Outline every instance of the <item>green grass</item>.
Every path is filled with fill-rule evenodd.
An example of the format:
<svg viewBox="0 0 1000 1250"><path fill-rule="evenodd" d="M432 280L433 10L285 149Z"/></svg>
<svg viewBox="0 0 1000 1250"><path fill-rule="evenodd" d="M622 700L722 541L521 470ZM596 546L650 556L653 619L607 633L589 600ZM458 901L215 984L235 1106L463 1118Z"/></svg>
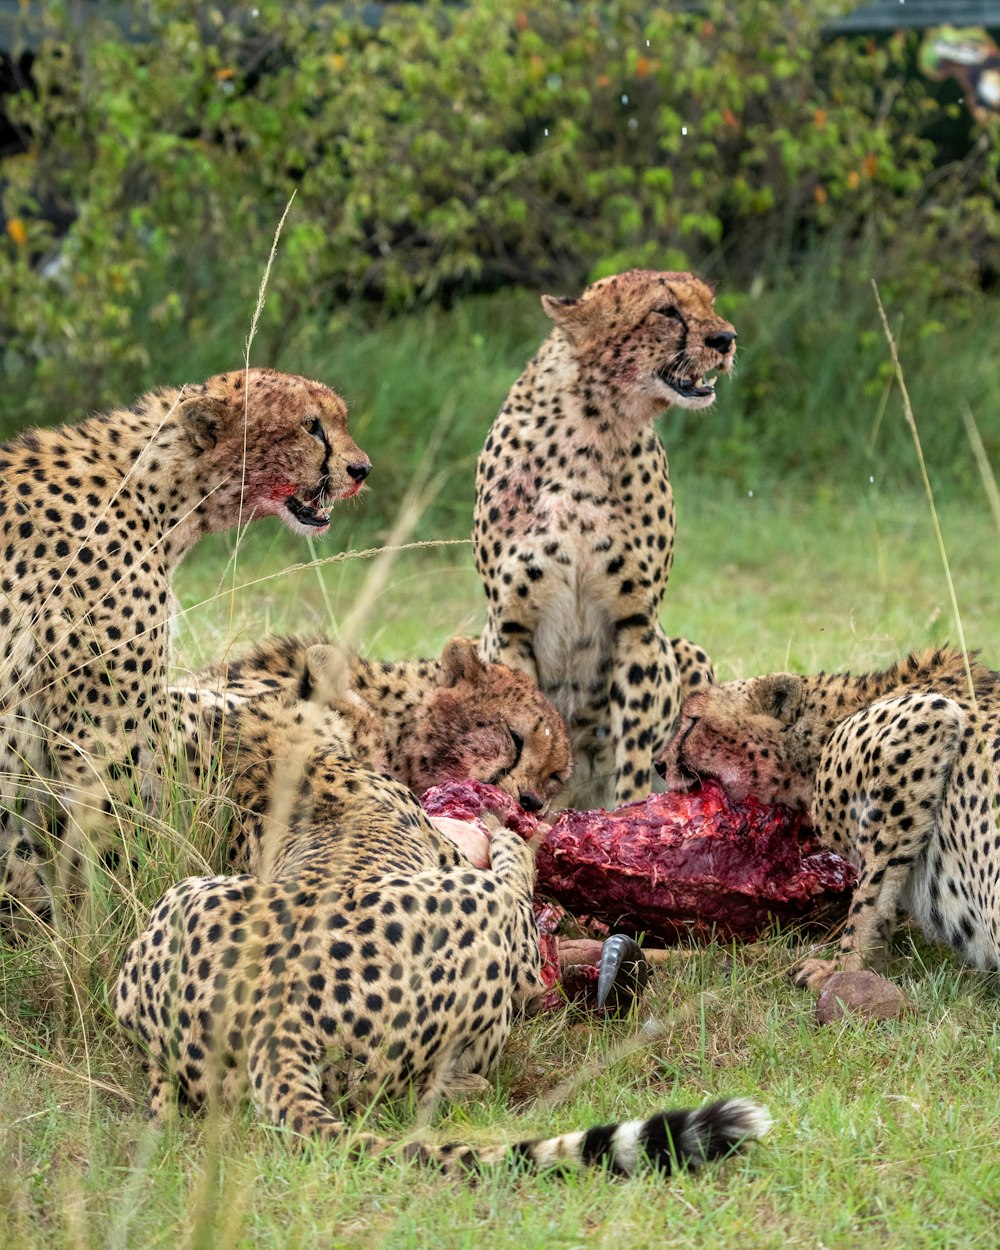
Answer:
<svg viewBox="0 0 1000 1250"><path fill-rule="evenodd" d="M866 481L853 490L818 495L766 486L750 495L724 483L673 473L678 503L677 551L662 617L669 631L695 638L714 656L721 679L780 668L802 671L888 664L903 651L958 639L927 503L915 490L888 493ZM339 531L312 546L316 565L299 541L268 521L250 530L242 548L235 580L244 589L228 594L233 575L222 578L229 540L212 538L181 570L176 587L184 610L177 640L181 653L198 662L217 654L233 640L246 642L265 630L333 630L355 602L371 565L367 558L343 558L343 551L364 550L372 536L360 522L363 501L354 520L339 520ZM448 540L453 545L406 550L397 554L386 586L373 607L361 645L368 653L388 659L434 653L454 633L476 633L483 623L482 593L470 545ZM994 589L1000 577L1000 541L983 493L963 499L953 496L940 503L941 521L967 639L991 666L1000 667L1000 622Z"/></svg>
<svg viewBox="0 0 1000 1250"><path fill-rule="evenodd" d="M610 1025L567 1013L519 1026L489 1101L443 1111L428 1131L403 1113L377 1122L390 1135L509 1140L723 1094L752 1094L767 1102L778 1123L765 1144L700 1176L615 1182L594 1174L568 1180L492 1175L472 1188L397 1163L351 1162L335 1146L300 1155L248 1114L218 1126L195 1117L161 1140L142 1121L142 1076L102 1002L102 986L137 919L127 907L82 1000L81 1018L60 1032L40 986L51 977L52 951L43 944L3 953L0 974L4 1077L0 1099L0 1245L105 1247L210 1246L464 1247L643 1246L783 1247L788 1246L984 1247L994 1244L1000 1176L994 1129L1000 1110L1000 1018L995 988L903 932L892 974L916 1003L914 1016L877 1027L814 1025L810 997L789 987L785 975L799 948L792 936L731 949L709 947L662 969L638 1020ZM954 636L926 506L918 495L885 497L870 488L851 503L756 492L752 498L695 478L680 482L679 552L665 619L711 648L722 677L775 667L860 666L887 662L909 647ZM401 553L372 615L365 648L384 657L427 653L455 630L479 627L480 592L467 547ZM234 615L228 595L187 613L179 638L180 653L194 660L260 628L322 628L354 605L371 565L351 560L278 576L237 596ZM991 598L1000 563L993 523L976 500L942 508L967 635L997 664L1000 636ZM309 553L287 533L260 526L241 551L236 581L265 577ZM184 566L177 587L185 607L216 593L226 551L206 548ZM140 893L149 898L180 869L162 849L146 866Z"/></svg>
<svg viewBox="0 0 1000 1250"><path fill-rule="evenodd" d="M1000 1180L994 1130L999 1112L997 1000L988 987L924 948L903 941L893 974L919 1005L912 1016L874 1028L850 1024L820 1030L812 1021L809 997L790 989L784 976L794 951L787 939L745 947L703 949L661 970L640 1021L606 1024L565 1013L519 1028L503 1063L494 1093L481 1103L444 1110L429 1131L435 1139L507 1140L727 1093L753 1093L768 1103L778 1122L764 1144L701 1175L616 1182L596 1173L558 1180L494 1173L472 1187L399 1163L348 1160L342 1148L318 1147L304 1156L248 1116L212 1123L191 1118L167 1138L149 1131L135 1105L107 1090L119 1087L138 1102L141 1087L117 1038L97 1043L88 1075L74 1053L47 1069L14 1054L6 1063L0 1139L6 1164L0 1180L0 1236L4 1245L106 1247L201 1246L508 1247L545 1249L553 1245L767 1247L791 1246L986 1247L995 1244L996 1196ZM406 1115L374 1120L381 1131L418 1136Z"/></svg>
<svg viewBox="0 0 1000 1250"><path fill-rule="evenodd" d="M744 947L699 949L661 968L636 1020L607 1023L564 1012L518 1026L489 1099L440 1111L429 1126L400 1110L375 1117L379 1130L403 1138L510 1140L725 1094L754 1095L769 1105L777 1124L765 1144L700 1175L616 1182L596 1173L558 1180L496 1172L471 1187L398 1162L353 1161L337 1146L299 1152L248 1113L220 1122L191 1117L165 1137L150 1131L142 1115L143 1079L105 1004L105 986L148 901L210 850L210 835L187 809L146 843L133 894L98 906L99 931L80 940L89 960L68 1010L61 1005L56 950L42 939L0 952L0 1247L359 1247L517 1247L852 1248L993 1247L1000 1190L1000 1014L996 986L903 930L891 973L916 1004L911 1016L875 1027L815 1025L810 996L791 988L785 975L802 947L793 933ZM775 669L862 668L889 663L908 649L957 638L941 562L896 400L845 383L852 348L831 339L832 362L815 350L772 381L773 431L736 396L753 378L753 335L746 363L715 414L666 425L679 507L677 557L663 618L669 629L696 639L712 653L721 678ZM336 380L354 399L353 429L375 460L371 491L339 515L332 535L313 549L268 522L251 528L234 561L232 535L207 540L182 569L175 585L183 610L175 643L181 663L197 663L268 630L339 629L371 585L371 559L339 559L337 552L373 547L389 536L393 513L435 430L444 436L426 468L441 484L414 537L460 537L468 528L473 457L494 409L545 325L527 298L501 297L340 340L320 359L319 345L292 337L277 363ZM943 436L962 397L977 409L991 382L965 353L985 350L977 329L963 346L960 325L925 337L949 342L957 391L924 409L934 392L907 375L941 501L941 519L967 639L1000 668L999 536L967 447ZM483 604L468 545L401 551L368 613L362 644L368 653L391 658L435 652L449 635L479 629ZM738 321L768 332L776 355L784 333L802 336L794 311L781 320L766 291L746 304ZM803 463L796 467L790 415L801 402ZM841 429L815 444L821 412Z"/></svg>

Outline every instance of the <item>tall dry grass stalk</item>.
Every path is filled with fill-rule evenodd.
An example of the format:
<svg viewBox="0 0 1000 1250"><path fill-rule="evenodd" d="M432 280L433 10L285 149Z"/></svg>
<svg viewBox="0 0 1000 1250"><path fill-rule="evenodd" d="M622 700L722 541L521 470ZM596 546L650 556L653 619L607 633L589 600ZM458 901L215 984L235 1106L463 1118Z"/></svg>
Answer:
<svg viewBox="0 0 1000 1250"><path fill-rule="evenodd" d="M937 545L948 590L952 613L960 648L963 656L971 701L976 707L976 698L969 654L951 568L933 492L926 465L919 433L896 344L880 295L877 284L873 278L872 285L884 334L890 350L896 380L899 386L903 404L905 419L914 444Z"/></svg>

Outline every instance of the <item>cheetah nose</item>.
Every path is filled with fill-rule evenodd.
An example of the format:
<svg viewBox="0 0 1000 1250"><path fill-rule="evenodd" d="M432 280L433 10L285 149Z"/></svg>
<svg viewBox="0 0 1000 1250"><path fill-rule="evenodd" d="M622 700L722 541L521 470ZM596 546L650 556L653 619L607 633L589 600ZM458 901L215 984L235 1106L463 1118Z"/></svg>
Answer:
<svg viewBox="0 0 1000 1250"><path fill-rule="evenodd" d="M361 461L353 464L348 464L347 469L348 475L355 481L359 483L364 481L370 473L372 466L370 462L366 461Z"/></svg>
<svg viewBox="0 0 1000 1250"><path fill-rule="evenodd" d="M653 760L653 767L660 778L666 779L667 773L667 767L665 759L660 757Z"/></svg>
<svg viewBox="0 0 1000 1250"><path fill-rule="evenodd" d="M717 333L706 337L705 342L708 347L723 354L728 353L737 337L736 333L731 331Z"/></svg>
<svg viewBox="0 0 1000 1250"><path fill-rule="evenodd" d="M520 793L518 801L522 808L529 812L537 812L542 810L545 806L544 802L535 792L526 791Z"/></svg>

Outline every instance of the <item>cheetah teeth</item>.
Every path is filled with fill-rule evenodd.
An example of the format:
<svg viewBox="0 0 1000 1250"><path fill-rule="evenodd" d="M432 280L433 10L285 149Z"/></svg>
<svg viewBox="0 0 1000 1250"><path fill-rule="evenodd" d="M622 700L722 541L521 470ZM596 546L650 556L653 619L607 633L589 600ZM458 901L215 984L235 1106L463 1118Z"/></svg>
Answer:
<svg viewBox="0 0 1000 1250"><path fill-rule="evenodd" d="M318 528L322 528L329 524L329 505L321 491L310 500L303 500L294 495L288 498L286 505L293 517L302 524Z"/></svg>

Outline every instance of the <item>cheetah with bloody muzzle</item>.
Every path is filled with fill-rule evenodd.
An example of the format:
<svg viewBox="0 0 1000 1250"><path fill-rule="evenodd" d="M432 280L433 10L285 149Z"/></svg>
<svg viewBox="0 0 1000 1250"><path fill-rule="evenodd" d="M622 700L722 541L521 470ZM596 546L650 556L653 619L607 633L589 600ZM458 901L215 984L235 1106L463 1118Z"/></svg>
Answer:
<svg viewBox="0 0 1000 1250"><path fill-rule="evenodd" d="M673 729L683 695L711 680L711 666L703 651L685 640L666 638L658 618L672 560L675 522L667 459L652 422L671 406L702 411L715 401L713 374L734 369L736 332L714 309L712 289L691 274L634 270L594 283L578 298L542 298L554 328L511 391L488 435L477 465L474 541L477 565L487 597L487 616L481 642L483 658L520 669L534 679L567 720L576 764L574 778L560 801L575 807L617 806L649 794L652 758Z"/></svg>
<svg viewBox="0 0 1000 1250"><path fill-rule="evenodd" d="M331 731L329 721L346 686L332 669L345 662L332 648L316 646L305 655L308 700L286 690L226 707L227 727L218 741L252 875L186 879L166 893L127 955L112 998L116 1015L145 1050L154 1118L171 1115L176 1095L195 1105L232 1104L248 1094L263 1117L299 1136L335 1139L346 1131L345 1115L366 1111L376 1100L413 1094L425 1102L491 1075L518 1012L540 995L538 935L531 908L535 872L531 849L519 835L494 823L488 870L477 870L432 826L407 788L343 758L339 744L347 723ZM472 1169L500 1161L531 1167L599 1165L627 1175L646 1162L667 1171L677 1161L696 1166L768 1131L770 1117L755 1103L739 1099L504 1147L411 1147L408 1152L446 1168ZM392 1143L365 1132L354 1139L367 1149L384 1149ZM350 706L339 709L350 721L358 703L349 690Z"/></svg>
<svg viewBox="0 0 1000 1250"><path fill-rule="evenodd" d="M671 789L688 789L702 778L716 778L735 800L751 795L763 802L781 802L810 813L819 840L858 863L859 876L838 954L834 960L809 959L795 972L797 983L818 990L836 970L852 971L884 962L899 908L908 912L929 936L948 942L965 962L980 969L1000 970L1000 836L997 769L1000 762L1000 675L952 649L914 654L882 673L803 676L779 673L716 685L686 700L678 730L657 763Z"/></svg>
<svg viewBox="0 0 1000 1250"><path fill-rule="evenodd" d="M5 551L0 586L0 893L8 921L51 917L51 843L63 852L54 858L63 875L57 898L65 897L82 864L114 858L111 809L154 796L169 719L167 688L168 630L173 608L170 577L180 560L202 535L275 514L297 533L321 534L329 527L329 502L356 495L372 466L347 432L347 410L339 396L320 383L260 368L214 376L204 383L149 393L131 407L70 425L30 431L0 447L0 533Z"/></svg>

